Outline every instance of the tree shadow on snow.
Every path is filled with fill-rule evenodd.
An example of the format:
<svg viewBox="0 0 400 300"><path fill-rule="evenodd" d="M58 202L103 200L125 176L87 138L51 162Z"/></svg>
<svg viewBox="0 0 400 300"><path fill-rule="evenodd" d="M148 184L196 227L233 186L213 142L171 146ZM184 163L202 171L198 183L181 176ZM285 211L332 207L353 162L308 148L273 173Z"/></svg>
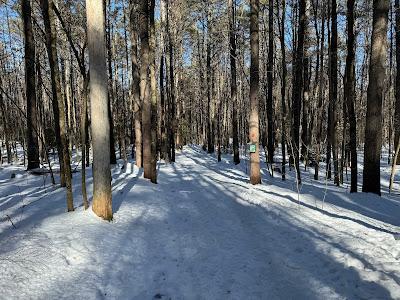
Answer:
<svg viewBox="0 0 400 300"><path fill-rule="evenodd" d="M363 279L357 268L348 267L341 261L340 257L348 257L362 262L364 266L398 282L398 278L369 264L363 257L335 241L318 228L299 223L283 208L277 207L272 210L250 203L246 197L251 186L238 173L224 174L230 167L221 171L216 167L211 170L219 173L218 181L197 169L172 164L160 167L159 184L146 189L149 183L138 179L141 174L133 178L116 180L113 185L123 194L115 196L114 211L118 212L115 222L110 224L99 221L94 231L87 231L89 227L80 228L83 233L79 246L82 264L70 265L55 276L45 279L49 281L37 295L46 298L85 298L150 299L154 298L169 299L316 299L329 295L350 299L364 298L391 299L391 293L379 283ZM52 206L45 208L51 216L61 212ZM239 181L242 186L232 189L232 179ZM198 157L195 162L209 168ZM330 253L334 250L339 253L339 258ZM76 289L66 289L67 286L76 286ZM76 241L71 241L68 247L72 247ZM177 161L185 155L179 154Z"/></svg>

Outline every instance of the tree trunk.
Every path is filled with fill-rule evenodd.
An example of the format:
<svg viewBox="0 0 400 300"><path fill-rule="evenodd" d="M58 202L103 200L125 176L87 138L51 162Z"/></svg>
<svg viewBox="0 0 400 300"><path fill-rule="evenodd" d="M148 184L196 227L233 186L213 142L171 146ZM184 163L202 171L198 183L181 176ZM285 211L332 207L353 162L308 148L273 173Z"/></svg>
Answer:
<svg viewBox="0 0 400 300"><path fill-rule="evenodd" d="M348 34L347 45L347 52L345 78L345 102L347 106L347 110L350 127L349 133L350 137L349 144L350 148L351 170L351 188L350 193L357 192L357 131L355 110L354 105L355 107L355 47L354 24L354 0L347 0L347 30Z"/></svg>
<svg viewBox="0 0 400 300"><path fill-rule="evenodd" d="M338 151L337 142L337 119L336 115L337 93L338 78L337 69L338 71L337 62L338 58L337 51L338 46L337 21L337 5L336 0L332 0L331 4L331 32L330 55L330 72L329 77L330 81L329 88L329 102L330 110L329 108L330 126L330 133L332 152L333 156L334 174L334 181L336 185L340 185L339 176Z"/></svg>
<svg viewBox="0 0 400 300"><path fill-rule="evenodd" d="M86 9L88 40L90 71L90 89L91 111L91 123L93 147L93 210L96 215L106 220L112 220L111 172L110 167L110 123L103 120L108 120L109 109L107 88L108 89L106 62L104 3L97 0L86 0Z"/></svg>
<svg viewBox="0 0 400 300"><path fill-rule="evenodd" d="M174 62L174 45L172 32L170 24L170 18L171 12L170 3L171 2L167 1L167 30L169 45L169 83L170 87L169 108L169 119L170 127L169 134L170 148L170 152L171 162L175 162L175 148L176 143L175 139L176 131L176 96L175 85Z"/></svg>
<svg viewBox="0 0 400 300"><path fill-rule="evenodd" d="M285 27L286 5L286 0L282 0L282 8L280 24L280 41L282 61L282 66L281 101L282 118L281 123L282 130L281 139L282 163L281 167L282 175L282 180L286 180L286 112L287 114L286 107L286 83L287 75L286 56L285 33Z"/></svg>
<svg viewBox="0 0 400 300"><path fill-rule="evenodd" d="M240 164L239 152L238 129L238 123L237 100L237 84L236 63L237 59L236 38L235 4L233 0L228 0L229 22L230 46L230 50L231 84L231 94L232 116L232 127L233 149L233 158L234 164Z"/></svg>
<svg viewBox="0 0 400 300"><path fill-rule="evenodd" d="M139 20L139 33L141 42L140 53L141 58L140 79L140 95L142 106L142 122L143 144L143 155L144 177L152 180L153 171L152 173L152 159L151 143L152 139L151 134L151 107L150 80L149 76L150 66L150 56L149 33L149 0L141 0Z"/></svg>
<svg viewBox="0 0 400 300"><path fill-rule="evenodd" d="M261 183L260 165L259 148L259 114L258 110L259 102L259 0L250 0L250 48L251 54L250 77L250 109L249 132L249 137L251 145L254 145L256 149L253 153L250 153L250 182L254 185Z"/></svg>
<svg viewBox="0 0 400 300"><path fill-rule="evenodd" d="M61 83L60 72L58 66L58 58L56 38L55 16L53 10L50 8L48 0L40 0L45 28L46 38L46 43L51 75L51 81L53 102L58 102L58 119L55 118L54 122L59 124L60 131L61 151L57 154L62 157L62 161L60 159L60 166L63 162L63 167L61 171L64 175L67 192L67 207L68 211L74 211L72 188L72 175L70 161L70 157L68 149L67 135L68 133L65 114L65 105L61 90Z"/></svg>
<svg viewBox="0 0 400 300"><path fill-rule="evenodd" d="M395 87L395 103L394 124L394 133L395 135L394 140L395 150L400 142L400 4L400 0L395 0L395 17L396 47L396 70L397 70L396 74ZM396 165L400 163L399 161L396 161Z"/></svg>
<svg viewBox="0 0 400 300"><path fill-rule="evenodd" d="M111 7L111 0L103 0L103 12L105 20L107 21L106 26L107 30L106 31L106 41L108 60L107 58L108 66L108 85L109 83L108 92L108 114L107 119L109 123L109 131L110 135L109 139L110 145L109 144L110 150L110 163L115 164L117 163L115 151L114 127L114 125L112 110L112 104L114 101L114 93L111 87L113 82L112 65L111 35L110 18L107 14L107 2L110 11Z"/></svg>
<svg viewBox="0 0 400 300"><path fill-rule="evenodd" d="M156 78L155 55L155 49L156 45L155 36L155 22L154 18L155 8L155 0L150 0L150 5L149 18L150 24L149 28L150 30L149 47L150 69L150 92L151 104L150 111L151 117L150 115L151 121L150 119L151 145L150 149L151 151L151 164L150 179L152 183L157 183L157 119L157 87Z"/></svg>
<svg viewBox="0 0 400 300"><path fill-rule="evenodd" d="M273 96L273 68L274 60L273 62L274 52L274 34L273 29L274 19L273 21L274 13L274 0L269 0L269 6L268 29L268 41L269 39L268 48L267 78L268 91L267 100L267 110L268 132L267 140L268 158L268 162L271 166L271 174L273 174L273 166L272 168L274 153L274 127Z"/></svg>
<svg viewBox="0 0 400 300"><path fill-rule="evenodd" d="M138 13L139 5L138 0L130 1L130 31L131 51L132 73L132 92L131 92L133 103L134 133L135 131L135 162L138 168L143 167L142 156L142 140L141 117L141 111L140 84L140 76L139 72L140 70L138 60L138 33L137 29Z"/></svg>
<svg viewBox="0 0 400 300"><path fill-rule="evenodd" d="M380 184L380 158L382 143L382 103L384 95L385 85L385 64L387 52L387 30L388 22L389 0L373 0L373 27L371 41L371 51L369 71L369 84L367 92L367 109L365 133L364 158L363 183L363 192L368 192L381 195Z"/></svg>
<svg viewBox="0 0 400 300"><path fill-rule="evenodd" d="M31 5L29 0L21 0L21 7L24 26L25 52L25 72L27 119L27 149L28 163L27 170L38 168L40 166L38 138L35 129L37 126L36 80L35 73L35 45L34 34L32 26Z"/></svg>
<svg viewBox="0 0 400 300"><path fill-rule="evenodd" d="M299 158L300 122L303 84L304 78L303 64L304 48L305 35L307 20L306 10L307 4L307 0L299 0L299 23L297 35L297 46L294 61L295 61L294 70L293 86L292 97L292 112L293 117L292 124L292 133L291 152L293 152L293 157L297 174L298 183L301 183L301 178L299 164Z"/></svg>

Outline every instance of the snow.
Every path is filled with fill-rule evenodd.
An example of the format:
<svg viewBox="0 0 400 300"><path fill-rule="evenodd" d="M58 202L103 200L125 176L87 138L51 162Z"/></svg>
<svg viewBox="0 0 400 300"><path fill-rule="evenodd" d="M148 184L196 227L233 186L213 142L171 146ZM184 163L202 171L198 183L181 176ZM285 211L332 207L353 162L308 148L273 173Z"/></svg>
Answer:
<svg viewBox="0 0 400 300"><path fill-rule="evenodd" d="M364 193L350 194L347 186L336 187L330 182L312 180L312 172L304 171L299 200L292 170L286 182L281 181L278 174L273 178L263 173L263 185L253 186L248 183L246 160L236 167L227 155L220 163L197 147L191 146L178 153L176 164L159 163L159 184L154 185L144 179L141 171L130 162L123 168L121 163L113 168L113 200L114 220L110 224L95 216L91 210L83 211L80 189L80 172L73 175L76 212L66 213L65 191L51 185L49 175L37 176L25 172L23 166L11 165L2 167L0 171L0 299L290 299L400 299L400 241L393 237L400 232L400 196L388 193L385 186L382 197ZM87 168L88 195L92 195L92 168ZM388 182L389 168L386 164L383 168L384 184Z"/></svg>

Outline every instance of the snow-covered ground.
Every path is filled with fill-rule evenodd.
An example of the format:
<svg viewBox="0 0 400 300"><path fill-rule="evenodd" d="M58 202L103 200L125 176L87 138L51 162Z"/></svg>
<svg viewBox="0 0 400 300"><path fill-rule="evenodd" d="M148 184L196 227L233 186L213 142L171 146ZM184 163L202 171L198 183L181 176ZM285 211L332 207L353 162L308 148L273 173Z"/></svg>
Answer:
<svg viewBox="0 0 400 300"><path fill-rule="evenodd" d="M394 235L400 232L400 195L388 194L385 187L382 197L362 193L350 195L347 187L335 187L330 183L312 181L312 174L304 172L299 201L293 178L289 176L287 182L263 174L263 185L253 186L248 183L245 160L238 167L231 164L228 155L220 163L196 147L186 147L178 155L176 164L159 164L159 184L154 185L143 179L142 172L129 163L125 169L117 165L113 170L113 199L114 221L110 223L100 220L90 210L84 211L81 205L80 173L74 173L75 212L66 213L65 191L50 184L50 178L30 175L20 166L3 166L0 171L0 299L285 299L400 299L400 240L395 240ZM382 168L384 186L388 181L389 167ZM88 168L88 191L92 194L91 168Z"/></svg>

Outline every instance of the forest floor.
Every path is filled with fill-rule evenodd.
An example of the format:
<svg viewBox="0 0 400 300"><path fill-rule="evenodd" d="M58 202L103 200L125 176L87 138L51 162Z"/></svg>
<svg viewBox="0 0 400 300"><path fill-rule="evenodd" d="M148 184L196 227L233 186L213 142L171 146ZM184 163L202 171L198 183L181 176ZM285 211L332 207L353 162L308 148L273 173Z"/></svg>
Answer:
<svg viewBox="0 0 400 300"><path fill-rule="evenodd" d="M91 210L84 211L81 204L80 172L73 175L76 212L66 213L65 191L49 183L49 177L31 175L25 171L23 166L2 166L0 173L0 299L287 299L400 299L400 240L395 239L400 231L400 195L387 193L390 166L382 162L382 182L384 189L382 197L361 193L350 195L348 185L336 188L331 181L313 181L311 171L304 172L299 198L292 170L287 181L282 182L277 173L274 179L264 172L262 185L250 186L246 172L249 164L244 160L238 167L231 163L229 156L224 156L221 163L195 146L187 147L177 154L176 164L158 164L158 184L154 185L143 179L142 172L130 162L123 169L121 163L113 168L113 200L114 220L110 223L97 218ZM88 194L92 194L92 170L88 167Z"/></svg>

